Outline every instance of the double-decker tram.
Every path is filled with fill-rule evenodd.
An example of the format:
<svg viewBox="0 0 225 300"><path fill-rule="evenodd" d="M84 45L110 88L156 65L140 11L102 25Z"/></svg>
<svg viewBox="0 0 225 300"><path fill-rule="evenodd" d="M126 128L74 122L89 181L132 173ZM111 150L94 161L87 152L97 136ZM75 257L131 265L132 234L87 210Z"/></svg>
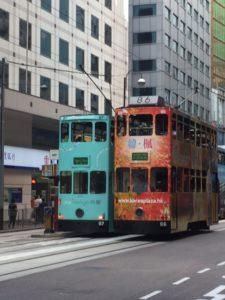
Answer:
<svg viewBox="0 0 225 300"><path fill-rule="evenodd" d="M218 157L218 170L219 188L219 217L224 219L225 217L225 150L224 146L219 146L217 147Z"/></svg>
<svg viewBox="0 0 225 300"><path fill-rule="evenodd" d="M104 115L77 115L75 116L63 116L60 118L59 155L59 195L58 224L59 230L70 230L79 233L92 233L109 232L113 230L113 202L112 183L113 161L113 145L111 127L111 117Z"/></svg>
<svg viewBox="0 0 225 300"><path fill-rule="evenodd" d="M218 188L217 163L216 132L214 128L177 110L164 104L164 100L160 97L131 97L130 105L126 108L117 109L115 119L115 182L114 215L115 230L121 232L158 234L173 233L194 229L207 228L212 224L217 222L218 216Z"/></svg>

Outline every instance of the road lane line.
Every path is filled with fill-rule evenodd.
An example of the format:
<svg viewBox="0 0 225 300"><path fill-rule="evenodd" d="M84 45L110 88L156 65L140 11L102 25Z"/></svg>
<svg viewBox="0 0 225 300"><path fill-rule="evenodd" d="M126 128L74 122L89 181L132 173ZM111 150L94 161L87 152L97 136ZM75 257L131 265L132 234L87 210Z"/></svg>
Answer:
<svg viewBox="0 0 225 300"><path fill-rule="evenodd" d="M222 278L225 279L225 275L223 275Z"/></svg>
<svg viewBox="0 0 225 300"><path fill-rule="evenodd" d="M217 266L221 266L225 265L225 261L218 263Z"/></svg>
<svg viewBox="0 0 225 300"><path fill-rule="evenodd" d="M173 283L173 285L178 285L190 279L190 277L185 277Z"/></svg>
<svg viewBox="0 0 225 300"><path fill-rule="evenodd" d="M220 232L225 230L225 228L220 228L222 229L217 229L213 231Z"/></svg>
<svg viewBox="0 0 225 300"><path fill-rule="evenodd" d="M196 273L200 274L204 273L210 270L210 268L206 268L201 270L200 270Z"/></svg>
<svg viewBox="0 0 225 300"><path fill-rule="evenodd" d="M156 290L158 291L155 291L140 298L138 299L142 300L146 300L159 294L163 292L160 290Z"/></svg>

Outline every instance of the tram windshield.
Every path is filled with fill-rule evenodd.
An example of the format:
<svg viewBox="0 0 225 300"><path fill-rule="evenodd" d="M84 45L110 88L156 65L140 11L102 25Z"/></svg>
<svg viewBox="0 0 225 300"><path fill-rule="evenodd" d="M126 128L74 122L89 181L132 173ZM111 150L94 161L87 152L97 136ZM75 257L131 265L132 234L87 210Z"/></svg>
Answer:
<svg viewBox="0 0 225 300"><path fill-rule="evenodd" d="M107 138L107 124L104 122L97 122L95 125L95 141L98 142L105 142Z"/></svg>
<svg viewBox="0 0 225 300"><path fill-rule="evenodd" d="M88 173L86 172L74 172L74 194L87 194L88 192Z"/></svg>
<svg viewBox="0 0 225 300"><path fill-rule="evenodd" d="M73 122L72 125L72 142L91 142L92 140L92 123L90 122Z"/></svg>
<svg viewBox="0 0 225 300"><path fill-rule="evenodd" d="M148 170L146 169L133 169L131 174L133 185L133 192L137 192L135 193L140 194L146 192L147 192L148 182Z"/></svg>
<svg viewBox="0 0 225 300"><path fill-rule="evenodd" d="M92 171L90 175L90 193L93 194L102 194L106 193L106 173L103 171Z"/></svg>
<svg viewBox="0 0 225 300"><path fill-rule="evenodd" d="M147 136L152 135L153 129L153 119L152 115L130 115L129 120L129 135L132 136Z"/></svg>
<svg viewBox="0 0 225 300"><path fill-rule="evenodd" d="M72 173L69 171L63 171L61 172L60 173L60 193L63 194L67 194L71 193L71 185Z"/></svg>

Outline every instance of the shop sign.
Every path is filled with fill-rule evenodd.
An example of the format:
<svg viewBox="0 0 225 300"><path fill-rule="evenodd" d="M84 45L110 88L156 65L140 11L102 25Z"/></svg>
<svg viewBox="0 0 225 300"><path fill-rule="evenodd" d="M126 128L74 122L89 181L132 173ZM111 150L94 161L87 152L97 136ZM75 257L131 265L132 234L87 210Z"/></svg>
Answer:
<svg viewBox="0 0 225 300"><path fill-rule="evenodd" d="M6 166L21 167L32 168L36 168L41 169L43 165L47 165L51 162L50 161L49 151L38 150L34 149L16 147L8 146L4 146L4 165Z"/></svg>

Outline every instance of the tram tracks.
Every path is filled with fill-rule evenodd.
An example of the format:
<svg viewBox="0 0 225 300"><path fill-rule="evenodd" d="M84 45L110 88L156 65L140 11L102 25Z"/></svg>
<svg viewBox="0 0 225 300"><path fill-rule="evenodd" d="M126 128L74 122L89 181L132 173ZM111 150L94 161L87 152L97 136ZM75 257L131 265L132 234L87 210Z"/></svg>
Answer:
<svg viewBox="0 0 225 300"><path fill-rule="evenodd" d="M98 259L118 254L141 249L144 248L156 246L165 243L163 242L158 242L144 241L136 240L136 237L130 237L117 240L112 240L109 242L98 243L92 244L88 246L84 244L83 246L76 249L71 249L60 251L53 253L43 253L39 255L37 253L33 256L27 256L18 260L18 255L13 258L9 259L10 257L3 259L3 256L0 256L0 281L3 281L15 278L26 276L32 274L59 268L72 265L83 262L95 259Z"/></svg>

